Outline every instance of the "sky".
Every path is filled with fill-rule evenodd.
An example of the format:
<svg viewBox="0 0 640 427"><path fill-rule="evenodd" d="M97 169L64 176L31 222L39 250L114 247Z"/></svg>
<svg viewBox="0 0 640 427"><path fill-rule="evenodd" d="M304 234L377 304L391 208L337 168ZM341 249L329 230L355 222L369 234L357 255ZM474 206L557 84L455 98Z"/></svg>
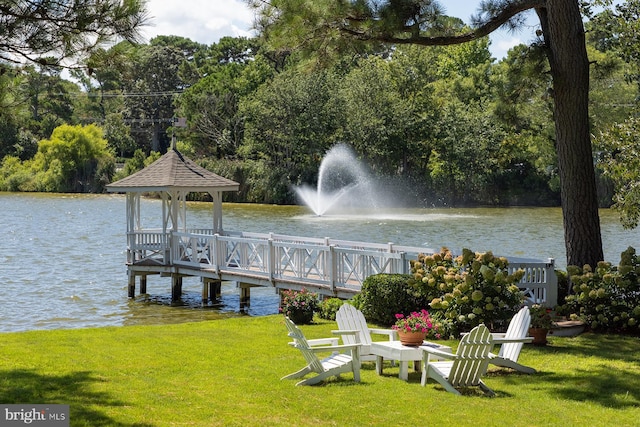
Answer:
<svg viewBox="0 0 640 427"><path fill-rule="evenodd" d="M157 35L172 35L185 37L197 42L209 45L218 41L221 37L228 36L235 37L252 35L253 13L242 0L182 0L178 2L166 0L148 0L147 6L151 16L151 25L144 29L143 33L147 40ZM491 36L492 43L490 48L493 56L499 59L506 56L508 49L520 43L528 43L533 39L534 27L538 22L534 12L530 11L527 16L529 25L521 31L514 33L500 30ZM468 23L472 15L476 10L481 1L469 0L442 0L441 3L445 8L447 14L458 17Z"/></svg>

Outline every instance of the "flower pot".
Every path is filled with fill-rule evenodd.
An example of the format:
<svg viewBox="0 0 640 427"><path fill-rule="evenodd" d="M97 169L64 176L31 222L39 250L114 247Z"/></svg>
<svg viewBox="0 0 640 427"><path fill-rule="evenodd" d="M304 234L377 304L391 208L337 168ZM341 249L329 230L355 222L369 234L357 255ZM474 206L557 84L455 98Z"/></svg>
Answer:
<svg viewBox="0 0 640 427"><path fill-rule="evenodd" d="M408 346L418 346L422 344L426 336L425 332L414 332L398 331L399 341L400 339L401 344Z"/></svg>
<svg viewBox="0 0 640 427"><path fill-rule="evenodd" d="M291 321L297 325L308 324L312 323L313 317L313 311L307 310L290 310L288 316Z"/></svg>
<svg viewBox="0 0 640 427"><path fill-rule="evenodd" d="M533 328L533 327L528 330L529 335L534 338L533 339L532 344L537 345L543 346L547 344L547 337L548 329L546 328Z"/></svg>

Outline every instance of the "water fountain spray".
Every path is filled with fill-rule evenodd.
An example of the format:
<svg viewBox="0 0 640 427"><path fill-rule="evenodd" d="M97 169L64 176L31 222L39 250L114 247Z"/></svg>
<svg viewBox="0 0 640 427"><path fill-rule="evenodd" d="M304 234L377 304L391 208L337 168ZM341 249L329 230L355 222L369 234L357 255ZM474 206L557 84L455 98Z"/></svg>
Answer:
<svg viewBox="0 0 640 427"><path fill-rule="evenodd" d="M315 188L305 185L294 188L298 198L318 216L322 216L327 214L367 208L376 209L380 207L380 191L373 178L365 166L356 156L352 149L347 144L338 144L328 151L322 161L319 170L317 187Z"/></svg>

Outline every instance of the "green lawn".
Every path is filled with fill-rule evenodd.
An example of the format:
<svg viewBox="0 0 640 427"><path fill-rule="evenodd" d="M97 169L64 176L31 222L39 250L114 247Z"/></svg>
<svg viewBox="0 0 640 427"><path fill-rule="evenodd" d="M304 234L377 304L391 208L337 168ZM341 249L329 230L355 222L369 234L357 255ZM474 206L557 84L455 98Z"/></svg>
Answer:
<svg viewBox="0 0 640 427"><path fill-rule="evenodd" d="M550 338L550 345L542 348L526 345L521 354L521 362L539 369L538 374L526 375L492 367L486 382L498 395L490 399L473 390L457 397L431 382L421 388L419 374L410 370L409 383L398 380L398 367L385 367L385 375L378 377L372 363L363 364L361 383L354 383L349 374L314 387L295 387L295 381L280 381L281 377L302 367L304 362L300 352L288 346L285 326L280 315L262 317L246 317L187 324L5 333L0 344L0 403L59 403L71 405L71 426L137 426L328 425L351 426L373 425L530 426L578 426L593 425L636 426L640 424L640 338L586 334L574 338ZM309 339L329 336L336 323L320 321L316 324L301 327Z"/></svg>

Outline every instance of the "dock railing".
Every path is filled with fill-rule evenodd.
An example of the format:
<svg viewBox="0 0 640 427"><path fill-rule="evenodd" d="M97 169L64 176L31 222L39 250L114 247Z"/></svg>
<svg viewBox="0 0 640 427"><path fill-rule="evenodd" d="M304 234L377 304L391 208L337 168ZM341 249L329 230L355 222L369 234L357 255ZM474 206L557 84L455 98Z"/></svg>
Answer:
<svg viewBox="0 0 640 427"><path fill-rule="evenodd" d="M381 273L410 273L410 260L417 259L418 253L431 254L437 251L429 248L339 240L327 238L313 238L277 234L234 232L215 235L211 229L191 229L184 232L172 232L165 234L158 230L129 233L129 253L128 258L130 265L142 261L175 266L192 271L203 271L225 280L232 280L259 286L273 286L277 288L295 288L306 287L325 295L354 294L360 291L363 282L368 276ZM557 299L557 282L553 258L546 261L508 257L510 271L523 269L525 273L519 285L528 303L547 303L555 306Z"/></svg>

